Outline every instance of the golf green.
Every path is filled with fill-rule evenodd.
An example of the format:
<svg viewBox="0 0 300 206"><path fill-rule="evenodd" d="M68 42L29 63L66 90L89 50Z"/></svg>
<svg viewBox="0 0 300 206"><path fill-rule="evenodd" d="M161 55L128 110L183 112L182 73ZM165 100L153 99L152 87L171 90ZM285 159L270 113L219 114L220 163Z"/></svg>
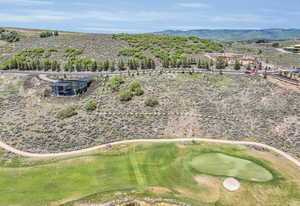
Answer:
<svg viewBox="0 0 300 206"><path fill-rule="evenodd" d="M204 153L192 159L190 163L190 166L199 172L208 174L212 175L223 176L233 177L245 180L257 182L265 182L269 181L273 179L273 175L269 171L263 167L249 160L239 158L231 156L221 153Z"/></svg>

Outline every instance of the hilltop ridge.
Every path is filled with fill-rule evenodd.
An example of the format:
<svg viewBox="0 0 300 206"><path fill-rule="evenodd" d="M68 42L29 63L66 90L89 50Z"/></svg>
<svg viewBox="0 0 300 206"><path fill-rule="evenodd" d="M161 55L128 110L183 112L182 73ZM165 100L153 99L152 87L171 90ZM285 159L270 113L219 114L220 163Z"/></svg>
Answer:
<svg viewBox="0 0 300 206"><path fill-rule="evenodd" d="M263 39L278 40L295 38L300 37L300 29L287 29L275 28L273 29L218 29L210 29L188 30L167 30L154 33L157 34L167 34L174 35L191 36L195 36L206 39L224 41L237 41L246 40Z"/></svg>

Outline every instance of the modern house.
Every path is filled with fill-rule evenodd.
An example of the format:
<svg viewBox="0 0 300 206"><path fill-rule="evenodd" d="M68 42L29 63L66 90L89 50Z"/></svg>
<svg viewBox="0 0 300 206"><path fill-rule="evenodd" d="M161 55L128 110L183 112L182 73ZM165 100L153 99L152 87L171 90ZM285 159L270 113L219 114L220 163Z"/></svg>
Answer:
<svg viewBox="0 0 300 206"><path fill-rule="evenodd" d="M52 82L51 88L52 86L52 92L53 96L75 96L83 93L87 91L88 87L91 85L92 81L92 79L88 78L82 78L84 79L76 80L65 80L61 79L53 83Z"/></svg>
<svg viewBox="0 0 300 206"><path fill-rule="evenodd" d="M240 62L244 65L254 64L253 63L255 62L255 58L249 57L242 57L244 58L240 58Z"/></svg>
<svg viewBox="0 0 300 206"><path fill-rule="evenodd" d="M295 45L290 47L286 47L283 49L289 52L296 53L300 53L300 44L297 45Z"/></svg>
<svg viewBox="0 0 300 206"><path fill-rule="evenodd" d="M209 55L211 59L213 59L215 61L223 59L224 60L230 64L234 64L236 60L238 60L244 55L232 53L210 53Z"/></svg>

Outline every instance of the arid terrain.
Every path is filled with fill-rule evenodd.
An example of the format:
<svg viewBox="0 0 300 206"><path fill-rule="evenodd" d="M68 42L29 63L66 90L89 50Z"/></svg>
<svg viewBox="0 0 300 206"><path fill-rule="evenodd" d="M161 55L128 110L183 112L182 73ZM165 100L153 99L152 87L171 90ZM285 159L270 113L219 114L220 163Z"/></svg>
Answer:
<svg viewBox="0 0 300 206"><path fill-rule="evenodd" d="M300 139L299 74L295 68L300 65L299 55L281 53L271 44L260 44L253 42L216 42L193 37L169 36L156 36L152 34L129 35L125 34L112 35L63 32L44 31L29 29L10 29L4 31L7 41L0 41L0 95L0 188L0 205L19 206L38 206L42 205L65 206L93 205L120 206L237 206L280 206L285 205L298 206L300 201L299 182ZM50 84L59 79L77 80L88 76L94 80L84 93L73 96L55 97ZM223 184L228 178L238 186L234 192ZM281 46L292 44L293 40L279 41ZM275 71L281 66L294 71ZM249 63L237 62L243 59L254 59ZM238 59L226 59L231 55L242 56Z"/></svg>
<svg viewBox="0 0 300 206"><path fill-rule="evenodd" d="M144 89L144 94L126 103L120 101L118 92L113 92L105 84L105 78L98 78L93 84L88 93L81 97L67 98L43 97L44 90L48 88L48 83L40 80L36 77L28 77L5 75L1 75L1 90L6 92L1 93L1 125L0 136L3 141L22 150L33 152L49 152L68 151L120 140L129 139L172 137L192 137L213 138L237 140L250 140L264 143L291 153L295 156L299 156L299 125L299 108L297 103L300 99L299 94L279 87L260 77L211 74L194 74L155 73L131 77L124 77L125 82L119 90L125 90L134 81L138 81ZM78 114L69 118L63 119L57 118L56 113L70 106L74 106ZM143 103L148 96L155 96L160 104L155 107L148 107ZM97 102L97 110L87 112L83 105L92 100Z"/></svg>

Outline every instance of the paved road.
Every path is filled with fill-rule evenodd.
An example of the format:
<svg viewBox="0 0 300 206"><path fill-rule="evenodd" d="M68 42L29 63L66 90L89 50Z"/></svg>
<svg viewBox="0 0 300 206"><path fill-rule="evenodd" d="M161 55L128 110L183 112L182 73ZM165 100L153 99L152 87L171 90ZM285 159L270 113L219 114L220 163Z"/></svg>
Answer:
<svg viewBox="0 0 300 206"><path fill-rule="evenodd" d="M219 140L215 139L190 138L180 138L176 139L145 139L127 140L106 144L85 149L68 152L54 153L50 153L46 154L46 153L41 154L37 153L32 153L21 151L10 146L0 141L0 147L6 150L19 155L27 157L38 157L42 158L55 157L73 155L80 154L96 150L98 149L107 147L111 145L115 145L127 143L149 142L174 142L195 141L201 142L218 143L228 144L241 145L249 145L261 147L267 149L276 153L280 155L288 160L292 162L297 166L300 167L300 163L299 161L288 154L275 148L268 145L263 144L254 142L240 141Z"/></svg>
<svg viewBox="0 0 300 206"><path fill-rule="evenodd" d="M85 76L90 77L102 75L112 76L119 75L124 75L128 74L128 71L105 72L53 72L33 71L14 71L0 70L0 74L9 74L30 75L54 75L52 76L62 75L67 74L65 75L70 75ZM209 73L218 73L221 71L217 70L196 69L192 70L196 73L200 73L204 72ZM160 70L161 69L157 69L153 70L141 70L131 71L129 72L133 73L137 72L144 73L159 72ZM237 71L223 71L224 74L243 75L245 75L245 72ZM193 69L166 69L163 71L174 71L179 72L186 71L190 71ZM279 71L269 71L266 73L270 75L273 74L278 74L281 72ZM257 75L265 73L263 72L265 71L261 71L252 74L257 74ZM291 72L299 72L299 70L288 70Z"/></svg>

